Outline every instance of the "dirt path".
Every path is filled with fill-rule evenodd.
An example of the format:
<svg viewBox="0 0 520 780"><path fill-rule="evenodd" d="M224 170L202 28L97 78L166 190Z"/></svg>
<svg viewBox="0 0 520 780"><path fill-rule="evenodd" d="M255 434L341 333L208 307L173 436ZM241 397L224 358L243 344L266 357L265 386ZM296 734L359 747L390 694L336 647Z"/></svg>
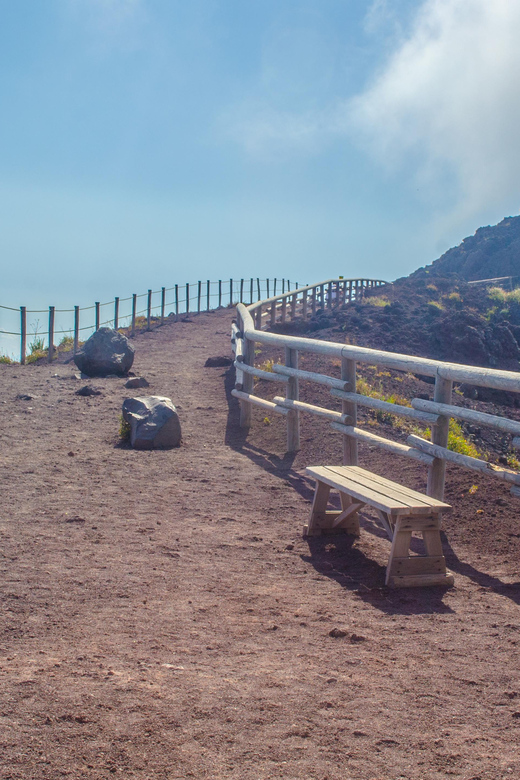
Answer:
<svg viewBox="0 0 520 780"><path fill-rule="evenodd" d="M258 412L248 441L238 427L237 407L229 395L231 376L223 369L203 368L208 355L228 355L231 311L225 310L137 337L135 371L150 380L149 393L171 396L178 407L185 436L182 449L160 452L136 452L118 444L117 428L122 401L129 393L121 379L91 380L103 394L85 399L74 394L80 385L70 365L0 366L2 392L0 553L2 608L0 631L0 780L33 780L125 778L179 780L186 777L243 780L438 780L450 777L477 780L519 777L520 697L520 629L518 559L498 557L485 544L469 546L455 536L455 552L462 560L454 590L391 592L381 587L389 544L367 515L359 543L343 536L306 542L300 532L309 508L310 486L299 474L307 461L332 445L308 434L296 460L285 456L279 434ZM333 628L344 629L345 637L330 637Z"/></svg>

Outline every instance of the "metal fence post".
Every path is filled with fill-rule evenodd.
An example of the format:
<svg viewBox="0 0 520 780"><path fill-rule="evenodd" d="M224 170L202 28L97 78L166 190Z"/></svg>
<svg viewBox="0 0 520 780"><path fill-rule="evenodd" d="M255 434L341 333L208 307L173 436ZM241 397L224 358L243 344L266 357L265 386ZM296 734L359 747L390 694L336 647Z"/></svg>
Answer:
<svg viewBox="0 0 520 780"><path fill-rule="evenodd" d="M135 336L136 320L137 297L137 295L133 293L132 300L132 313L131 332L131 336Z"/></svg>
<svg viewBox="0 0 520 780"><path fill-rule="evenodd" d="M49 306L49 317L48 340L48 360L49 364L52 361L54 353L54 330L55 306Z"/></svg>
<svg viewBox="0 0 520 780"><path fill-rule="evenodd" d="M26 309L25 305L20 307L21 331L21 336L20 359L20 363L23 365L26 361Z"/></svg>
<svg viewBox="0 0 520 780"><path fill-rule="evenodd" d="M114 314L114 330L118 330L119 309L119 297L115 297Z"/></svg>
<svg viewBox="0 0 520 780"><path fill-rule="evenodd" d="M79 347L79 336L80 314L80 306L74 306L74 334L73 351L73 355L76 355Z"/></svg>
<svg viewBox="0 0 520 780"><path fill-rule="evenodd" d="M161 292L161 325L164 324L165 312L165 291L166 293L165 287L162 287Z"/></svg>
<svg viewBox="0 0 520 780"><path fill-rule="evenodd" d="M95 331L99 330L100 324L100 304L99 302L95 302Z"/></svg>
<svg viewBox="0 0 520 780"><path fill-rule="evenodd" d="M151 318L152 296L152 290L150 289L148 290L147 305L147 330L150 331L151 329Z"/></svg>

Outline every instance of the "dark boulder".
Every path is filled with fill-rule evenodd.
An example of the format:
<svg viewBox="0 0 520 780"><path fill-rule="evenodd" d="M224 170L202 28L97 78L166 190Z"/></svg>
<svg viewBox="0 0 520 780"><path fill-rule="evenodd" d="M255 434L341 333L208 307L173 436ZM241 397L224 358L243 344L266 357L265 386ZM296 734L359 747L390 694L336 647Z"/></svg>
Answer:
<svg viewBox="0 0 520 780"><path fill-rule="evenodd" d="M74 357L75 365L87 376L96 377L113 375L122 376L127 374L133 363L134 357L134 349L126 337L117 331L103 326L93 334L85 343L83 347Z"/></svg>
<svg viewBox="0 0 520 780"><path fill-rule="evenodd" d="M122 412L123 418L130 426L130 442L132 447L136 449L165 449L180 446L181 442L181 427L177 411L171 400L167 397L155 396L128 398L123 402Z"/></svg>

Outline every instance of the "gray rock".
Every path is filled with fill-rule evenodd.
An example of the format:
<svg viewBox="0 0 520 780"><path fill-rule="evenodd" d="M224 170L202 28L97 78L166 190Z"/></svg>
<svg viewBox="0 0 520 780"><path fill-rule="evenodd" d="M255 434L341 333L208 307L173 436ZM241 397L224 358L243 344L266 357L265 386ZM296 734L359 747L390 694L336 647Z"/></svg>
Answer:
<svg viewBox="0 0 520 780"><path fill-rule="evenodd" d="M85 343L82 349L75 355L74 360L80 371L90 377L99 376L105 377L112 375L123 376L127 374L133 363L134 357L134 349L126 337L117 331L103 326L91 336Z"/></svg>
<svg viewBox="0 0 520 780"><path fill-rule="evenodd" d="M102 395L101 391L97 388L87 385L86 385L74 392L76 395L86 397L91 396Z"/></svg>
<svg viewBox="0 0 520 780"><path fill-rule="evenodd" d="M133 377L128 379L124 386L129 389L144 387L148 387L149 385L148 381L143 377Z"/></svg>
<svg viewBox="0 0 520 780"><path fill-rule="evenodd" d="M148 397L128 398L124 400L122 408L123 419L130 425L130 442L132 447L136 449L161 449L181 446L181 428L179 418L175 407L169 398L158 396L150 396Z"/></svg>

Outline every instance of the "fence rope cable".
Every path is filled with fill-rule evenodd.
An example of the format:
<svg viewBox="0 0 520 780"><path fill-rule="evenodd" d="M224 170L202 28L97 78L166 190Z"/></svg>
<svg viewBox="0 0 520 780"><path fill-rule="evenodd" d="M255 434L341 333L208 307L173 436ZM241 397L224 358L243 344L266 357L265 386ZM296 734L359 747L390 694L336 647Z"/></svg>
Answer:
<svg viewBox="0 0 520 780"><path fill-rule="evenodd" d="M177 303L180 309L183 304L195 302L199 300L198 281L193 283L179 284L169 288L164 288L164 292L171 292L177 289L179 293L178 300L165 301L164 307L175 307ZM227 297L230 291L225 289L230 283L226 280L210 281L210 300ZM249 282L251 278L263 285L274 280L260 279L251 276L250 278L228 280L233 284L232 295L239 294L241 282ZM98 307L114 306L115 298L109 301L79 308L80 314L89 311L93 311ZM26 338L44 338L48 335L46 330L26 331ZM74 326L67 328L63 327L54 331L55 335L73 334ZM26 309L26 315L41 314L48 314L49 309L37 310ZM0 335L22 336L20 331L7 331L0 328ZM75 308L71 309L55 309L55 314L75 314ZM207 280L201 288L200 300L207 298ZM162 302L153 305L150 309L150 315L162 309ZM8 307L0 304L0 309L19 313L21 308ZM90 324L78 328L78 332L93 330L96 325ZM148 307L135 312L136 318L148 314ZM134 295L136 299L148 299L149 292ZM119 320L127 320L131 322L132 314L125 314L119 316ZM100 328L109 325L113 322L113 317L100 323ZM134 296L119 299L119 304L133 301ZM211 290L212 286L216 286L221 283L221 292ZM162 294L162 289L151 292L152 296ZM187 313L179 311L170 313L175 316ZM189 293L188 297L184 296L186 287L188 287ZM244 288L244 295L248 297ZM190 313L195 313L193 309ZM287 284L291 283L285 280Z"/></svg>

